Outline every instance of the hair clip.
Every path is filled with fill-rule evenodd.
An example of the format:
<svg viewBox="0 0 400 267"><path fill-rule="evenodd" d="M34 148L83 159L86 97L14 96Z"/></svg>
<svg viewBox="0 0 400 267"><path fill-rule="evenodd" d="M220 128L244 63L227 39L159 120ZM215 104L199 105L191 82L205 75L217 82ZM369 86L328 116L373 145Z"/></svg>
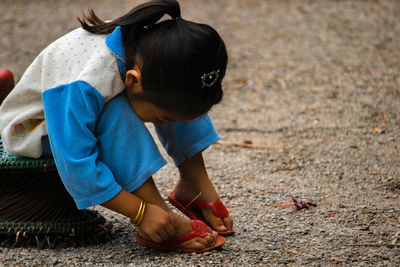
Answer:
<svg viewBox="0 0 400 267"><path fill-rule="evenodd" d="M175 21L182 20L182 18L180 15L179 17L171 18L174 22Z"/></svg>
<svg viewBox="0 0 400 267"><path fill-rule="evenodd" d="M215 84L219 77L219 74L220 70L215 70L217 71L212 71L206 74L203 74L201 78L202 82L202 88L206 87L204 86L211 87Z"/></svg>

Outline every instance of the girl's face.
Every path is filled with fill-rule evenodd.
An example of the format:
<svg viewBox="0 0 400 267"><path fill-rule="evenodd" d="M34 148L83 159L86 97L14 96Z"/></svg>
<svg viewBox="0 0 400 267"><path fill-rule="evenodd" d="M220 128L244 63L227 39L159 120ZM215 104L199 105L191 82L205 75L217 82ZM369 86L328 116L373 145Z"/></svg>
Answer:
<svg viewBox="0 0 400 267"><path fill-rule="evenodd" d="M147 122L151 122L156 124L162 126L166 125L172 122L193 120L195 117L178 114L164 109L157 106L149 102L145 101L130 101L131 105L133 109L137 115L142 121Z"/></svg>
<svg viewBox="0 0 400 267"><path fill-rule="evenodd" d="M172 122L193 120L196 117L184 115L169 111L159 107L147 101L133 100L129 102L137 115L142 121L146 122L150 122L154 123L158 125L166 125ZM137 65L131 70L127 71L125 83L127 90L133 93L139 93L143 92L141 80L141 75L139 67Z"/></svg>

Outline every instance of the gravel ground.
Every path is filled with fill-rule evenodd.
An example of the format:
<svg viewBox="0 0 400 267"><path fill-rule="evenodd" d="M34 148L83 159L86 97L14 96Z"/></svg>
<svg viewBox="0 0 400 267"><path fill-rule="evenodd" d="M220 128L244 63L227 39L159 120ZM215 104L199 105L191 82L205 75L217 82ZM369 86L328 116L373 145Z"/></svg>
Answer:
<svg viewBox="0 0 400 267"><path fill-rule="evenodd" d="M397 241L400 229L400 74L400 3L395 0L302 1L228 0L181 1L184 18L207 23L218 29L225 40L230 53L230 66L225 82L226 93L224 101L210 113L224 141L235 142L252 141L256 148L228 145L213 145L205 153L207 164L216 186L234 218L237 234L228 238L222 250L201 254L164 253L139 247L134 241L134 230L126 218L98 207L115 224L113 241L100 246L47 250L17 248L1 249L0 265L21 266L133 266L137 265L196 266L233 266L244 265L281 266L324 266L339 265L362 266L400 266L400 237ZM10 67L19 78L30 62L49 42L78 26L76 19L86 7L93 7L102 18L116 18L140 1L2 0L0 4L0 67ZM163 196L171 189L178 174L171 163L154 176ZM318 206L298 211L281 205L290 201L291 196L311 201ZM391 241L395 246L387 246Z"/></svg>

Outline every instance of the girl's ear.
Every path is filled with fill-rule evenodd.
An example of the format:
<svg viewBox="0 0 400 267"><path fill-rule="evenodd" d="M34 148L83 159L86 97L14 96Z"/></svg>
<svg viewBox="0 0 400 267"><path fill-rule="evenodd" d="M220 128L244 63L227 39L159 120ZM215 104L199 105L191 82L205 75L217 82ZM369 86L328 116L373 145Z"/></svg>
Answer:
<svg viewBox="0 0 400 267"><path fill-rule="evenodd" d="M141 75L141 73L139 68L136 64L133 69L127 71L125 76L126 76L125 80L125 84L127 88L131 89L133 92L134 93L138 93L142 92Z"/></svg>

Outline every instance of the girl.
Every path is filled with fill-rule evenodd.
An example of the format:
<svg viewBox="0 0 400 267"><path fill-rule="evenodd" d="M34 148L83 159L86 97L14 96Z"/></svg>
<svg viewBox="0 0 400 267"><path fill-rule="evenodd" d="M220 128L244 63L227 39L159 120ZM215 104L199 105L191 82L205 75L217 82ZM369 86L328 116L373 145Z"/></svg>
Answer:
<svg viewBox="0 0 400 267"><path fill-rule="evenodd" d="M209 26L181 19L179 4L173 0L157 0L139 5L123 16L112 21L105 22L98 18L93 11L79 20L82 27L67 34L48 46L33 62L0 107L0 132L6 150L12 154L36 158L53 156L62 181L80 210L98 204L129 217L138 228L137 241L144 246L166 250L180 249L187 252L202 252L223 245L224 239L220 235L233 233L232 220L209 179L204 164L201 151L219 139L207 113L222 97L221 83L226 70L227 54L224 43L216 31ZM154 122L159 138L179 169L180 177L169 197L172 204L189 216L190 220L176 214L166 205L153 182L152 175L166 163L143 122ZM172 18L158 22L165 13Z"/></svg>

